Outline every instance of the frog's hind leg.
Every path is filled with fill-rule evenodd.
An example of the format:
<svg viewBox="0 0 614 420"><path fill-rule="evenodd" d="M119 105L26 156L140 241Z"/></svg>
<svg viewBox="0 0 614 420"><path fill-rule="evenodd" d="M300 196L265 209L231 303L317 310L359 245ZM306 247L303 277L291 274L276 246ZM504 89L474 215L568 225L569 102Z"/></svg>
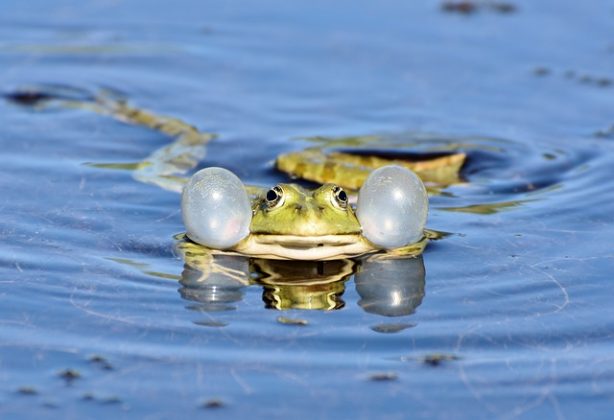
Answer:
<svg viewBox="0 0 614 420"><path fill-rule="evenodd" d="M186 174L197 166L205 156L207 143L214 138L213 134L200 131L193 126L177 118L160 115L129 105L124 98L110 90L101 90L95 94L71 87L50 85L30 87L4 95L7 100L36 109L67 108L87 110L102 115L106 115L126 123L143 126L158 131L175 139L172 143L155 151L134 167L133 175L138 181L159 186L167 190L180 192L187 181Z"/></svg>

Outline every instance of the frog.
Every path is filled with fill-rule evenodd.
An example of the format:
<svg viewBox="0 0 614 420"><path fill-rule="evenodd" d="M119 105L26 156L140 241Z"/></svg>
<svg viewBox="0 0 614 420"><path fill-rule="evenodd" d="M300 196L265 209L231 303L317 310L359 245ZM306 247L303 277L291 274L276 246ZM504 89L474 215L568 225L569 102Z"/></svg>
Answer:
<svg viewBox="0 0 614 420"><path fill-rule="evenodd" d="M240 255L248 257L288 260L328 260L354 258L375 254L393 259L419 255L434 235L424 227L428 206L426 187L417 173L426 180L435 179L451 167L458 169L464 160L464 154L453 154L422 162L405 163L397 159L357 156L341 153L323 154L321 149L314 148L279 156L275 164L278 169L289 174L291 178L301 178L324 184L314 189L307 189L295 183L281 183L270 188L245 185L232 173L222 168L205 168L190 177L185 177L204 157L207 144L216 137L174 117L163 116L131 105L119 94L105 89L95 94L74 94L66 89L54 93L52 88L42 89L30 88L30 90L12 95L12 101L40 108L57 107L84 109L128 123L147 127L172 137L174 142L155 151L143 161L130 165L123 164L122 169L131 169L137 181L156 185L164 189L181 193L183 219L187 232L177 240L195 242L214 254ZM418 207L414 215L398 214L391 219L387 214L409 206ZM198 232L207 223L217 226L218 232ZM211 207L216 197L228 203ZM402 179L402 187L390 184L390 180ZM410 229L406 229L408 218L417 219ZM221 223L217 215L233 217ZM113 167L113 164L91 164L97 167ZM403 239L389 238L400 233L404 232ZM202 220L205 214L214 215L213 219ZM219 238L221 231L229 240ZM211 194L203 196L203 189Z"/></svg>
<svg viewBox="0 0 614 420"><path fill-rule="evenodd" d="M377 191L367 188L361 192L360 199L369 201L376 192L384 197L398 194L402 205L407 206L408 199L414 201L418 211L413 219L405 220L407 215L401 209L388 216L385 212L380 217L388 224L373 223L373 210L368 209L369 204L357 203L357 211L349 202L349 197L345 190L336 184L328 183L312 190L293 184L281 183L251 199L243 192L240 180L232 173L221 168L206 168L194 175L183 190L182 209L184 224L187 228L186 237L213 250L236 253L241 255L258 258L304 260L327 260L352 258L383 251L396 255L414 255L422 251L426 243L423 227L426 220L427 200L424 188L418 178L407 170L399 167L386 166L372 173L371 184L385 179L396 178L416 187L418 198L405 195L393 184L391 194L386 194L386 186L377 185ZM400 231L401 237L391 243L389 236L398 237ZM394 199L390 199L390 207L395 208Z"/></svg>

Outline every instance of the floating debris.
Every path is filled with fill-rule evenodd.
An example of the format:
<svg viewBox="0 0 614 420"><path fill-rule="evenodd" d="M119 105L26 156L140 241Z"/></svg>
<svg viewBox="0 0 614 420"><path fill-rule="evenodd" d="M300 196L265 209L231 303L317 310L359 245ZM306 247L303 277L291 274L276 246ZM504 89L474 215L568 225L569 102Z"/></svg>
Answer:
<svg viewBox="0 0 614 420"><path fill-rule="evenodd" d="M371 381L377 382L394 381L398 380L398 375L394 372L374 372L369 375L368 379Z"/></svg>
<svg viewBox="0 0 614 420"><path fill-rule="evenodd" d="M279 316L278 318L277 316L277 322L281 324L289 325L293 325L304 326L308 325L309 323L307 320L298 318L291 318L283 316Z"/></svg>
<svg viewBox="0 0 614 420"><path fill-rule="evenodd" d="M194 324L207 327L215 327L219 328L220 327L224 327L228 325L228 323L220 321L210 320L196 320L198 321L193 321Z"/></svg>
<svg viewBox="0 0 614 420"><path fill-rule="evenodd" d="M605 88L609 87L614 84L614 80L610 78L606 77L599 77L587 74L583 74L578 80L582 83L592 85L599 87Z"/></svg>
<svg viewBox="0 0 614 420"><path fill-rule="evenodd" d="M413 328L418 324L412 323L384 323L382 324L375 325L371 327L372 330L379 333L384 333L388 334L393 333L397 333L406 329Z"/></svg>
<svg viewBox="0 0 614 420"><path fill-rule="evenodd" d="M477 6L474 2L468 1L447 1L442 4L442 10L446 12L452 12L464 14L469 14L477 11Z"/></svg>
<svg viewBox="0 0 614 420"><path fill-rule="evenodd" d="M225 403L220 399L209 399L202 404L202 408L207 409L219 409L225 407Z"/></svg>
<svg viewBox="0 0 614 420"><path fill-rule="evenodd" d="M447 1L443 2L441 8L445 12L464 14L468 15L476 12L480 10L490 10L502 14L506 14L516 12L517 8L514 4L506 2L486 1L473 1L466 0L462 1Z"/></svg>
<svg viewBox="0 0 614 420"><path fill-rule="evenodd" d="M536 76L541 76L539 77L547 76L551 74L551 70L549 68L545 67L538 67L534 69L533 72Z"/></svg>
<svg viewBox="0 0 614 420"><path fill-rule="evenodd" d="M113 370L113 367L107 359L102 356L98 355L94 355L89 358L89 362L93 364L97 365L104 370Z"/></svg>
<svg viewBox="0 0 614 420"><path fill-rule="evenodd" d="M84 401L97 401L102 404L108 405L121 404L123 401L117 396L109 396L105 398L96 397L93 393L89 392L82 394L81 400Z"/></svg>
<svg viewBox="0 0 614 420"><path fill-rule="evenodd" d="M27 386L21 386L23 387L19 387L16 392L22 395L26 395L31 396L38 395L38 391L33 387Z"/></svg>
<svg viewBox="0 0 614 420"><path fill-rule="evenodd" d="M16 104L27 106L34 106L40 103L40 102L53 99L53 97L47 93L33 90L21 90L10 93L4 95L7 100Z"/></svg>
<svg viewBox="0 0 614 420"><path fill-rule="evenodd" d="M453 361L460 360L460 357L453 354L438 353L435 353L424 356L420 359L422 363L431 366L436 367L447 361Z"/></svg>
<svg viewBox="0 0 614 420"><path fill-rule="evenodd" d="M83 394L81 398L84 401L94 401L96 399L94 395L93 394L88 392L88 393Z"/></svg>
<svg viewBox="0 0 614 420"><path fill-rule="evenodd" d="M58 374L58 376L65 380L68 384L72 383L74 380L79 379L81 378L81 374L77 371L73 369L65 369Z"/></svg>
<svg viewBox="0 0 614 420"><path fill-rule="evenodd" d="M435 367L440 365L446 362L451 361L461 360L461 357L453 354L445 353L432 353L422 356L403 356L399 359L404 362L411 361L417 361L425 365Z"/></svg>

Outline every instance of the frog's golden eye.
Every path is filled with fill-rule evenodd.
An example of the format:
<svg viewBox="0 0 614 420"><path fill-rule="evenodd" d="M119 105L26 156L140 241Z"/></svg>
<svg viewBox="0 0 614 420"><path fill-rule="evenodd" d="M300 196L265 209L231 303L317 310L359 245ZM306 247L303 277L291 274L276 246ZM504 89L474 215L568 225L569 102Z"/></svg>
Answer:
<svg viewBox="0 0 614 420"><path fill-rule="evenodd" d="M346 209L348 205L348 197L346 192L340 187L335 185L334 187L333 185L332 191L334 199L334 203L339 207L343 209Z"/></svg>
<svg viewBox="0 0 614 420"><path fill-rule="evenodd" d="M269 190L266 194L265 201L268 208L272 208L277 206L283 204L283 189L279 186L275 186Z"/></svg>

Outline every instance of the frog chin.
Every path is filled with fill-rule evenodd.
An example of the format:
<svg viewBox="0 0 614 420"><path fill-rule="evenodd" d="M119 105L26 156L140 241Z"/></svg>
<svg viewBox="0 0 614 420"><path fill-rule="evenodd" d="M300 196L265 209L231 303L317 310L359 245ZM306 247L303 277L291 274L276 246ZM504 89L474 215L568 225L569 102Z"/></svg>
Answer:
<svg viewBox="0 0 614 420"><path fill-rule="evenodd" d="M379 250L359 234L349 234L309 236L262 234L249 236L234 247L234 251L254 257L273 259L314 260L330 260L352 258Z"/></svg>

